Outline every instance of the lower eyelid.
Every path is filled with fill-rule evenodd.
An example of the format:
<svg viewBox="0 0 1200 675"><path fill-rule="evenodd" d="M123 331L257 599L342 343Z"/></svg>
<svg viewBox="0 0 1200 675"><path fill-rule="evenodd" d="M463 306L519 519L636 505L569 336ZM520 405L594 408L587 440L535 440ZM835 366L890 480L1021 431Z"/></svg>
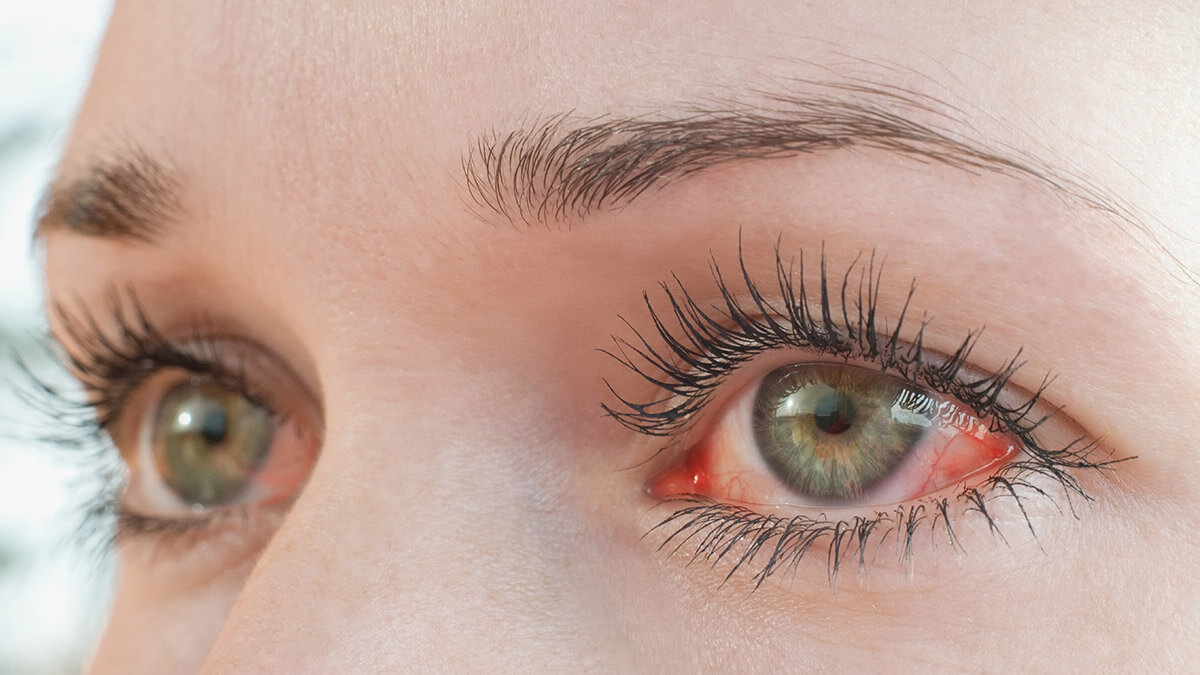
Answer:
<svg viewBox="0 0 1200 675"><path fill-rule="evenodd" d="M881 507L805 507L778 505L739 505L695 494L660 497L647 512L646 539L666 556L681 556L690 563L699 559L706 563L700 569L717 568L721 584L739 575L748 579L754 590L775 574L786 573L789 578L801 572L801 566L816 568L833 585L841 573L861 574L892 569L910 584L916 561L927 565L941 553L980 553L1004 543L1000 550L1011 550L1021 540L1033 546L1018 549L1046 553L1041 543L1048 532L1075 526L1077 505L1091 500L1088 494L1047 475L1010 472L1015 463L946 493Z"/></svg>
<svg viewBox="0 0 1200 675"><path fill-rule="evenodd" d="M702 570L723 563L718 574L727 582L735 576L748 577L753 590L778 573L798 574L805 559L815 558L813 565L833 584L843 572L866 574L868 569L893 569L910 585L916 559L927 559L949 551L961 554L984 551L1003 542L1002 550L1048 553L1041 543L1047 534L1071 526L1084 514L1077 507L1092 501L1091 491L1103 481L1111 464L1134 458L1112 458L1110 453L1081 438L1076 444L1065 444L1077 452L1083 466L1042 471L1043 461L1026 454L1002 467L984 471L950 492L880 508L847 507L741 506L694 494L659 498L647 513L646 538L668 556L680 555L690 562L703 559ZM1071 437L1072 422L1063 419L1051 435L1062 438ZM1019 540L1029 542L1033 547L1013 548ZM1063 479L1061 471L1070 471L1070 479Z"/></svg>
<svg viewBox="0 0 1200 675"><path fill-rule="evenodd" d="M291 505L289 501L266 506L238 505L189 523L153 518L118 508L117 519L116 548L125 566L133 566L143 570L138 575L140 585L168 596L174 596L225 575L238 574L240 569L255 560L277 530Z"/></svg>

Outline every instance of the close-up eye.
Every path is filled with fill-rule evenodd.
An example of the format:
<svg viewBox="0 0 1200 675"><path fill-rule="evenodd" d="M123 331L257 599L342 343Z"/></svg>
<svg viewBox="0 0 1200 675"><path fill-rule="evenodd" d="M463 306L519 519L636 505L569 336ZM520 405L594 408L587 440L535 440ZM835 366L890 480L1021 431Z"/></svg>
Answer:
<svg viewBox="0 0 1200 675"><path fill-rule="evenodd" d="M1044 396L1053 376L1024 379L1022 349L1015 346L997 370L978 368L980 331L969 331L956 348L937 352L927 346L930 318L905 321L917 290L914 280L889 316L884 302L882 266L874 256L854 258L845 272L831 278L825 253L821 253L816 280L806 279L803 255L788 260L777 242L771 283L760 284L741 254L737 274L726 276L715 259L709 261L715 301L708 302L678 278L661 286L666 303L644 296L654 331L619 337L607 353L656 392L644 400L616 394L618 403L604 407L615 420L660 442L645 493L670 512L648 531L662 535L659 547L672 552L683 548L715 562L735 551L733 569L751 566L756 585L821 545L832 578L845 555L856 554L863 567L876 558L886 532L903 532L893 542L904 557L912 554L915 533L932 528L957 547L957 528L967 520L981 520L998 539L1013 524L1037 537L1033 513L1073 514L1075 501L1090 501L1083 472L1107 468L1119 461L1074 427ZM756 568L755 557L761 551L772 551Z"/></svg>
<svg viewBox="0 0 1200 675"><path fill-rule="evenodd" d="M116 512L118 542L133 541L144 535L150 543L169 535L187 533L189 546L213 534L237 530L239 547L250 550L262 545L285 506L297 496L319 453L322 434L319 409L308 389L283 363L256 344L222 336L202 321L182 340L171 339L151 321L134 295L111 294L106 315L59 306L57 316L67 353L67 365L84 387L96 434L109 439L119 452L124 468L120 485L112 486L111 508Z"/></svg>
<svg viewBox="0 0 1200 675"><path fill-rule="evenodd" d="M1017 452L1018 440L992 427L969 410L949 398L875 369L839 363L816 362L792 364L777 368L750 386L720 415L720 419L687 453L686 460L654 481L651 492L659 496L693 493L748 505L883 506L927 496L954 485L1010 459Z"/></svg>
<svg viewBox="0 0 1200 675"><path fill-rule="evenodd" d="M185 520L209 517L214 510L252 504L264 505L286 500L295 494L306 475L316 451L314 433L305 426L312 423L300 416L285 417L243 392L209 376L183 372L168 374L142 386L149 391L132 396L130 404L115 422L114 441L122 451L130 470L122 510L130 515Z"/></svg>

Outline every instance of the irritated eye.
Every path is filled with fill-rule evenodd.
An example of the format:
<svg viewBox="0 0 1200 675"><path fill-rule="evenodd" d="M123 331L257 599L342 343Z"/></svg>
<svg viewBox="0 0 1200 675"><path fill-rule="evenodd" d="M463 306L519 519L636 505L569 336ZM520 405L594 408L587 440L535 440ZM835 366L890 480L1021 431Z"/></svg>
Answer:
<svg viewBox="0 0 1200 675"><path fill-rule="evenodd" d="M897 377L867 368L833 363L800 363L772 370L721 414L717 424L689 450L683 463L656 479L650 489L657 495L697 493L714 499L763 504L882 505L920 497L947 488L1013 457L1020 445L1009 435L990 429L987 423L957 402Z"/></svg>

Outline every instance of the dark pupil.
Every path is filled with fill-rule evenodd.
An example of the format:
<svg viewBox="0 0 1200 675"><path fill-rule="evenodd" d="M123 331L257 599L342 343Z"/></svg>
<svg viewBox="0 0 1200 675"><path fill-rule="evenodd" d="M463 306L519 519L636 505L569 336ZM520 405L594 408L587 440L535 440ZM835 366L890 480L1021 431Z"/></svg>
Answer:
<svg viewBox="0 0 1200 675"><path fill-rule="evenodd" d="M224 504L238 497L269 458L274 427L270 412L234 389L198 377L181 383L164 395L155 421L154 454L156 468L164 483L183 501L197 506L215 506Z"/></svg>
<svg viewBox="0 0 1200 675"><path fill-rule="evenodd" d="M841 392L831 392L820 399L814 407L813 414L816 425L821 431L830 434L841 434L849 429L853 421L856 409L850 397Z"/></svg>
<svg viewBox="0 0 1200 675"><path fill-rule="evenodd" d="M209 445L220 445L226 440L228 429L228 419L226 413L222 410L208 410L201 425L201 432L204 439Z"/></svg>

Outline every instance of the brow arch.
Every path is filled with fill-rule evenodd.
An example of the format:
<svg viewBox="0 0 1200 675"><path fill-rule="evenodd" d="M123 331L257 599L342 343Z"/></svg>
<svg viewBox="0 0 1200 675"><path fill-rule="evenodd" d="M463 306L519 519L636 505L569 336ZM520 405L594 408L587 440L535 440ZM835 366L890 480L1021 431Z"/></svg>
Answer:
<svg viewBox="0 0 1200 675"><path fill-rule="evenodd" d="M807 96L755 91L752 103L727 101L712 105L675 105L662 108L675 111L629 116L606 115L588 118L571 111L547 116L511 130L480 136L470 147L462 162L467 193L477 207L514 223L530 225L585 218L593 212L623 206L651 190L718 166L744 161L781 159L847 148L876 149L977 174L996 173L1041 187L1070 205L1099 214L1150 252L1170 259L1191 281L1197 278L1162 244L1133 207L1092 181L1055 169L1032 155L1011 149L998 150L953 129L971 130L961 111L932 97L892 87L860 83L801 83L822 93Z"/></svg>

